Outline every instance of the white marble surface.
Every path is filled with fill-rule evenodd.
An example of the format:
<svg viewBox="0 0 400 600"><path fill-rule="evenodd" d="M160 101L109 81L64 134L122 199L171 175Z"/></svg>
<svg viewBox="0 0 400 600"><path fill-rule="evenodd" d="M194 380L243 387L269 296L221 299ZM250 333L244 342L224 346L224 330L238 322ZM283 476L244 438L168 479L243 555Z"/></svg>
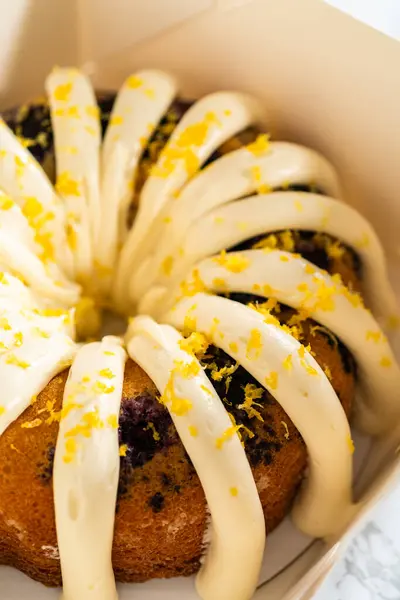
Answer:
<svg viewBox="0 0 400 600"><path fill-rule="evenodd" d="M377 507L362 531L351 544L343 560L337 565L315 597L315 600L400 600L400 480L397 489ZM326 0L331 4L383 32L400 40L400 0Z"/></svg>
<svg viewBox="0 0 400 600"><path fill-rule="evenodd" d="M362 531L351 544L344 559L339 563L316 595L314 600L400 600L400 480L397 489L379 505Z"/></svg>

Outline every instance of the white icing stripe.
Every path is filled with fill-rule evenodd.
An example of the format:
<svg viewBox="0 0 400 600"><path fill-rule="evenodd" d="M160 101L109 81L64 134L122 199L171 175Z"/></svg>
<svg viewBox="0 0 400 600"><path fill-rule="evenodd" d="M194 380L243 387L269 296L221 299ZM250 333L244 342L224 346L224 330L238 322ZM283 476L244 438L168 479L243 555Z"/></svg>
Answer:
<svg viewBox="0 0 400 600"><path fill-rule="evenodd" d="M161 282L168 286L178 283L192 266L200 260L255 236L284 229L308 230L327 233L353 247L359 256L363 267L363 282L366 298L377 316L386 320L390 316L398 313L396 300L388 280L384 254L380 243L371 225L358 213L352 208L334 199L314 194L295 192L275 192L270 194L255 196L226 205L205 215L187 230L181 256L175 256L169 276L165 274L160 277Z"/></svg>
<svg viewBox="0 0 400 600"><path fill-rule="evenodd" d="M198 265L185 284L189 286L200 280L210 292L220 293L229 292L240 292L252 294L267 298L275 298L280 302L297 309L304 311L339 337L353 355L358 365L359 380L363 389L362 400L367 403L358 407L359 424L367 433L376 434L388 429L400 415L400 404L398 392L400 381L400 371L386 338L370 311L363 306L360 296L354 294L324 271L315 267L304 259L282 251L247 250L239 253L228 253L226 262L218 258L206 259ZM162 300L158 299L154 308L168 308L168 297ZM228 266L234 264L242 265L244 269L234 273ZM153 314L150 306L143 306L140 310L145 314ZM170 306L176 297L170 293Z"/></svg>
<svg viewBox="0 0 400 600"><path fill-rule="evenodd" d="M15 239L21 240L29 251L39 256L41 251L35 241L35 233L33 229L29 224L20 207L17 203L6 194L0 190L0 230L12 235Z"/></svg>
<svg viewBox="0 0 400 600"><path fill-rule="evenodd" d="M242 94L230 92L219 92L205 97L194 104L184 115L172 134L150 176L144 185L135 222L120 253L113 293L114 301L122 308L127 308L127 289L129 280L139 261L148 250L149 230L154 219L167 202L175 197L187 180L194 175L215 149L231 137L258 119L260 115L260 106L252 99Z"/></svg>
<svg viewBox="0 0 400 600"><path fill-rule="evenodd" d="M126 356L118 338L106 337L102 341L86 345L79 350L69 374L64 393L63 408L54 462L54 477L53 481L57 532L63 580L63 600L116 600L117 596L111 558L119 469L118 423Z"/></svg>
<svg viewBox="0 0 400 600"><path fill-rule="evenodd" d="M200 293L192 297L182 299L165 317L164 321L183 329L186 317L194 320L196 330L205 334L218 346L235 359L274 396L291 419L306 443L309 455L309 475L297 499L293 514L297 525L303 532L316 537L328 536L344 526L352 513L351 489L352 477L351 438L349 425L343 409L329 381L315 360L298 341L275 325L266 323L262 315L251 309L230 300ZM290 368L285 368L290 355ZM299 352L302 348L304 352L303 358Z"/></svg>
<svg viewBox="0 0 400 600"><path fill-rule="evenodd" d="M165 259L170 255L178 255L180 246L188 227L208 212L229 202L264 189L264 187L277 188L286 185L311 184L334 197L340 198L340 189L336 174L329 162L316 152L295 144L284 142L267 142L264 149L257 149L257 144L234 151L222 157L200 172L184 187L177 200L170 201L158 218L152 230L156 232L157 240L153 240L152 251L154 258L150 255L143 260L139 270L132 279L131 288L131 297L136 298L140 297L144 287L156 280Z"/></svg>
<svg viewBox="0 0 400 600"><path fill-rule="evenodd" d="M211 545L197 579L197 587L202 600L240 600L251 597L255 590L264 549L265 537L264 516L252 473L243 448L236 433L219 448L216 441L232 428L232 423L222 403L198 362L193 356L180 348L179 343L183 338L171 327L158 325L149 317L137 317L131 325L128 334L128 352L153 380L160 391L165 394L166 389L179 398L190 399L187 412L174 410L174 404L167 401L166 405L170 413L182 442L194 465L203 487L212 518L212 530ZM195 372L186 378L179 369L189 365Z"/></svg>
<svg viewBox="0 0 400 600"><path fill-rule="evenodd" d="M101 214L101 226L95 255L100 267L106 287L111 283L112 273L120 243L124 241L128 232L127 225L127 216L135 183L137 166L147 144L163 116L167 111L176 94L176 84L172 77L162 72L149 70L139 72L127 78L120 90L114 104L102 149Z"/></svg>
<svg viewBox="0 0 400 600"><path fill-rule="evenodd" d="M29 288L16 277L8 273L0 272L0 304L1 310L4 310L20 308L39 309L43 303Z"/></svg>
<svg viewBox="0 0 400 600"><path fill-rule="evenodd" d="M92 86L88 78L75 69L55 68L46 81L46 88L49 98L54 136L57 171L57 181L56 188L64 200L67 213L67 223L68 243L74 255L76 277L81 281L88 281L92 273L93 265L93 245L99 233L100 207L99 178L99 153L101 134L99 112Z"/></svg>
<svg viewBox="0 0 400 600"><path fill-rule="evenodd" d="M63 205L42 169L34 159L28 150L23 147L17 138L0 118L0 187L16 201L21 207L35 231L37 240L42 247L42 253L45 260L50 264L55 262L70 276L73 272L73 258L66 242L65 225L65 213Z"/></svg>
<svg viewBox="0 0 400 600"><path fill-rule="evenodd" d="M22 212L18 204L0 190L0 263L5 270L10 269L25 277L33 288L53 299L70 305L78 301L79 287L67 280L55 263L50 267L39 258L41 254L40 246L36 242L35 232Z"/></svg>
<svg viewBox="0 0 400 600"><path fill-rule="evenodd" d="M17 311L11 312L7 310L5 316L0 315L0 377L2 382L0 390L0 436L6 430L8 426L20 416L37 394L41 392L54 376L70 365L76 352L76 346L70 336L70 325L65 323L64 317L53 317L43 318L30 311Z"/></svg>
<svg viewBox="0 0 400 600"><path fill-rule="evenodd" d="M75 331L73 319L73 311L54 311L50 310L37 308L28 308L24 306L18 306L18 301L16 301L14 308L9 308L5 302L5 307L1 304L0 313L0 355L12 348L16 348L23 347L25 340L25 334L36 339L42 338L47 339L53 334L62 334L72 339L75 335ZM24 334L19 337L19 333Z"/></svg>
<svg viewBox="0 0 400 600"><path fill-rule="evenodd" d="M34 291L53 300L53 304L64 306L71 306L77 303L79 296L79 288L72 287L68 289L63 287L55 282L47 275L43 265L38 258L24 247L17 238L13 238L0 230L0 267L5 271L10 270L11 273L22 277Z"/></svg>
<svg viewBox="0 0 400 600"><path fill-rule="evenodd" d="M70 306L76 303L79 297L79 287L66 279L61 271L55 265L50 269L39 257L40 252L35 241L35 234L28 221L17 204L2 192L0 190L0 265L3 270L10 271L21 276L27 281L34 291L45 296L55 302Z"/></svg>

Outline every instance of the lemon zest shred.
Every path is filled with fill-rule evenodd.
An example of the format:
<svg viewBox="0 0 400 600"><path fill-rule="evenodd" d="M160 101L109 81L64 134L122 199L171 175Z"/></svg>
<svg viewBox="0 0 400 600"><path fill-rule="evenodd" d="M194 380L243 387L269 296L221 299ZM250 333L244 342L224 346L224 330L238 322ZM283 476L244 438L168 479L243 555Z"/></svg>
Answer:
<svg viewBox="0 0 400 600"><path fill-rule="evenodd" d="M299 212L302 212L304 208L302 203L298 200L296 200L294 201L294 205L295 209Z"/></svg>
<svg viewBox="0 0 400 600"><path fill-rule="evenodd" d="M267 386L273 390L276 390L278 386L278 373L275 371L271 371L270 374L265 377L265 382Z"/></svg>
<svg viewBox="0 0 400 600"><path fill-rule="evenodd" d="M290 354L286 356L286 357L283 361L283 367L288 371L292 370L293 366L292 359L292 354Z"/></svg>
<svg viewBox="0 0 400 600"><path fill-rule="evenodd" d="M127 78L125 85L129 88L132 89L136 89L142 86L143 85L143 81L139 76L135 75L132 75Z"/></svg>
<svg viewBox="0 0 400 600"><path fill-rule="evenodd" d="M255 328L251 330L249 339L248 340L246 348L246 357L249 359L254 360L258 359L261 353L263 347L261 331Z"/></svg>
<svg viewBox="0 0 400 600"><path fill-rule="evenodd" d="M175 360L174 362L175 368L174 366L174 371L179 374L184 378L189 379L198 375L201 370L199 363L194 360L188 363L181 360Z"/></svg>
<svg viewBox="0 0 400 600"><path fill-rule="evenodd" d="M65 102L69 100L72 90L73 86L72 82L68 82L64 84L60 84L55 88L53 93L55 100Z"/></svg>
<svg viewBox="0 0 400 600"><path fill-rule="evenodd" d="M201 383L200 388L208 395L212 395L212 391L206 386L202 384Z"/></svg>
<svg viewBox="0 0 400 600"><path fill-rule="evenodd" d="M285 430L284 436L288 441L290 436L289 434L289 431L287 423L285 421L281 421L281 423Z"/></svg>
<svg viewBox="0 0 400 600"><path fill-rule="evenodd" d="M346 442L350 452L350 454L354 454L355 448L354 442L350 435L348 435L346 439Z"/></svg>
<svg viewBox="0 0 400 600"><path fill-rule="evenodd" d="M96 394L108 394L112 393L115 389L115 387L113 386L108 386L104 383L100 381L96 381L92 388L93 392Z"/></svg>
<svg viewBox="0 0 400 600"><path fill-rule="evenodd" d="M55 187L58 193L68 196L76 196L80 197L81 193L79 189L79 182L71 178L70 174L67 170L58 175Z"/></svg>
<svg viewBox="0 0 400 600"><path fill-rule="evenodd" d="M218 449L222 449L223 445L228 441L237 433L243 428L243 425L232 425L226 429L222 434L221 436L216 439L216 448Z"/></svg>
<svg viewBox="0 0 400 600"><path fill-rule="evenodd" d="M10 354L10 355L6 357L6 363L12 365L14 365L20 368L25 369L29 368L31 366L30 363L18 358L15 354Z"/></svg>
<svg viewBox="0 0 400 600"><path fill-rule="evenodd" d="M225 366L219 369L216 369L212 370L211 375L212 379L216 381L221 381L225 378L232 375L238 368L240 364L236 363L234 364L229 366Z"/></svg>
<svg viewBox="0 0 400 600"><path fill-rule="evenodd" d="M229 348L232 352L237 353L238 351L238 344L235 342L230 342L229 344Z"/></svg>
<svg viewBox="0 0 400 600"><path fill-rule="evenodd" d="M122 444L119 448L119 453L120 457L125 457L127 453L128 448L127 444Z"/></svg>
<svg viewBox="0 0 400 600"><path fill-rule="evenodd" d="M372 341L376 343L378 343L382 340L383 336L381 332L379 330L375 331L369 330L366 333L366 340L368 341Z"/></svg>
<svg viewBox="0 0 400 600"><path fill-rule="evenodd" d="M74 438L70 438L66 440L65 447L65 454L62 460L66 463L70 463L74 460L76 453L78 449L78 445L75 439Z"/></svg>
<svg viewBox="0 0 400 600"><path fill-rule="evenodd" d="M191 279L185 281L180 284L181 296L192 296L200 292L203 292L207 290L206 286L202 280L199 273L199 269L194 269L191 275Z"/></svg>
<svg viewBox="0 0 400 600"><path fill-rule="evenodd" d="M383 356L380 361L380 365L385 368L393 366L392 365L392 360L391 358L387 356Z"/></svg>
<svg viewBox="0 0 400 600"><path fill-rule="evenodd" d="M119 115L112 115L109 121L109 125L114 126L121 125L123 122L123 117Z"/></svg>
<svg viewBox="0 0 400 600"><path fill-rule="evenodd" d="M228 286L226 280L222 278L214 278L212 282L212 286L218 290L222 290L224 291L228 290Z"/></svg>
<svg viewBox="0 0 400 600"><path fill-rule="evenodd" d="M188 429L191 436L193 437L197 437L198 435L198 429L197 427L193 425L189 425Z"/></svg>
<svg viewBox="0 0 400 600"><path fill-rule="evenodd" d="M150 421L145 428L145 430L151 430L153 435L153 439L156 441L159 441L160 439L160 435L157 431L153 422Z"/></svg>
<svg viewBox="0 0 400 600"><path fill-rule="evenodd" d="M261 388L253 384L249 383L243 388L245 398L244 402L238 406L238 408L246 411L248 418L255 418L262 422L264 422L263 418L259 411L254 406L262 407L263 406L253 401L262 398L265 391Z"/></svg>
<svg viewBox="0 0 400 600"><path fill-rule="evenodd" d="M162 395L160 396L159 401L162 405L168 406L172 413L178 416L183 416L187 414L192 408L192 403L190 400L177 396L174 389L174 373L175 372L171 371L169 379Z"/></svg>
<svg viewBox="0 0 400 600"><path fill-rule="evenodd" d="M108 379L111 379L115 377L116 375L112 372L110 368L106 368L99 371L99 375Z"/></svg>
<svg viewBox="0 0 400 600"><path fill-rule="evenodd" d="M107 417L107 423L110 427L114 429L118 429L118 417L116 414L112 414Z"/></svg>
<svg viewBox="0 0 400 600"><path fill-rule="evenodd" d="M247 145L246 148L249 152L255 156L263 156L270 148L270 134L259 134L254 142Z"/></svg>
<svg viewBox="0 0 400 600"><path fill-rule="evenodd" d="M209 342L207 338L204 334L197 332L192 332L188 337L179 341L179 345L181 349L187 352L200 358L205 354L209 345Z"/></svg>
<svg viewBox="0 0 400 600"><path fill-rule="evenodd" d="M238 253L232 254L226 252L226 250L222 250L219 256L212 259L215 263L221 266L227 270L233 273L240 273L247 269L250 264L249 259Z"/></svg>
<svg viewBox="0 0 400 600"><path fill-rule="evenodd" d="M252 245L253 250L254 249L268 249L272 250L276 248L278 244L278 239L276 234L269 234L268 236L263 238Z"/></svg>

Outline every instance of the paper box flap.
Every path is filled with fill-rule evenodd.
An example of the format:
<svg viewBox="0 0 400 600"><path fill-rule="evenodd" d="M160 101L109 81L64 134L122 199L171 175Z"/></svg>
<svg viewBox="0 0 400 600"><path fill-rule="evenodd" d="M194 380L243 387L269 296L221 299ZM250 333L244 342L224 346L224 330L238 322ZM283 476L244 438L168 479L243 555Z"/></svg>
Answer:
<svg viewBox="0 0 400 600"><path fill-rule="evenodd" d="M76 2L71 0L59 0L55 2L51 0L14 0L2 4L0 24L1 51L0 58L0 104L1 108L10 107L13 103L22 102L29 98L42 92L44 79L54 64L78 64L79 60L78 53L79 51Z"/></svg>

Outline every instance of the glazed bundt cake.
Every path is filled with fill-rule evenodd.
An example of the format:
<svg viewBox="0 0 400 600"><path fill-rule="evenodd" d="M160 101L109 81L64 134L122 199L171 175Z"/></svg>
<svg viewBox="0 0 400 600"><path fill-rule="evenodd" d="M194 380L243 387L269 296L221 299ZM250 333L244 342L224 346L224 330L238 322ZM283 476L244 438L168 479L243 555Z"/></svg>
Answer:
<svg viewBox="0 0 400 600"><path fill-rule="evenodd" d="M383 250L373 230L363 217L343 202L335 170L321 155L297 144L271 141L262 129L262 110L256 101L240 93L217 92L192 103L178 98L176 84L169 75L153 70L129 76L117 94L94 92L88 79L76 69L55 69L46 80L47 97L5 113L0 126L0 507L0 564L11 565L47 586L63 586L65 600L115 599L115 581L132 582L197 573L198 595L207 600L247 600L255 591L266 537L290 511L297 526L310 536L325 537L345 527L353 513L351 414L365 432L375 435L385 432L400 412L398 398L399 370L384 332L397 324L396 303L387 278ZM117 335L116 315L129 322L123 335ZM104 320L114 335L102 335Z"/></svg>

